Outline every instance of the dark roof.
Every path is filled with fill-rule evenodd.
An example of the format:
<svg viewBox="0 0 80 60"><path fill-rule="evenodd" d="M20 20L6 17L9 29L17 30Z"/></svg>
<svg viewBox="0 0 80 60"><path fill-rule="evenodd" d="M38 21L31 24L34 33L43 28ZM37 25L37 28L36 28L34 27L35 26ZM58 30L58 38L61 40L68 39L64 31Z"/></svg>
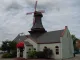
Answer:
<svg viewBox="0 0 80 60"><path fill-rule="evenodd" d="M51 43L60 42L60 38L63 31L64 30L57 30L59 31L54 31L48 32L44 34L37 39L38 41L38 43Z"/></svg>
<svg viewBox="0 0 80 60"><path fill-rule="evenodd" d="M12 41L20 42L25 40L26 39L26 35L21 36L19 35Z"/></svg>
<svg viewBox="0 0 80 60"><path fill-rule="evenodd" d="M22 36L18 35L13 41L19 42L24 41L27 37L27 36L37 43L56 43L60 42L60 38L63 32L64 32L64 28L63 30L60 30L47 32L36 38L31 36L32 35L24 35ZM26 43L27 45L31 45L32 44Z"/></svg>
<svg viewBox="0 0 80 60"><path fill-rule="evenodd" d="M53 31L47 32L40 36L41 37L36 38L29 36L32 40L37 42L38 43L55 43L60 42L60 38L64 30L56 30L58 31Z"/></svg>

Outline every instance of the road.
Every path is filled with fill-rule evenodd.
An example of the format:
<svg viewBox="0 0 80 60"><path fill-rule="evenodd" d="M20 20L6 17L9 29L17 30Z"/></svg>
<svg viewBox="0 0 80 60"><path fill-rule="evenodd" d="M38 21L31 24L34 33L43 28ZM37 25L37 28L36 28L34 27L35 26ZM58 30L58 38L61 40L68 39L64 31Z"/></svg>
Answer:
<svg viewBox="0 0 80 60"><path fill-rule="evenodd" d="M77 54L76 57L68 59L63 59L66 60L80 60L80 54Z"/></svg>
<svg viewBox="0 0 80 60"><path fill-rule="evenodd" d="M80 60L80 54L76 55L76 57L67 59L62 59L65 60ZM0 58L0 60L14 60L14 58L10 59L7 58L7 59ZM0 54L0 56L1 56L1 55Z"/></svg>

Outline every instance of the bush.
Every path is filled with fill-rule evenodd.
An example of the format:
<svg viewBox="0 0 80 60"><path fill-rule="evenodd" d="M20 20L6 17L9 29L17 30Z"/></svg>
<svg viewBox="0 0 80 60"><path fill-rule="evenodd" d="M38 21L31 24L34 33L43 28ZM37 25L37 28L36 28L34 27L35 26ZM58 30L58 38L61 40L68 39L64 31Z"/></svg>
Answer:
<svg viewBox="0 0 80 60"><path fill-rule="evenodd" d="M45 55L43 51L40 51L36 53L37 58L45 58Z"/></svg>
<svg viewBox="0 0 80 60"><path fill-rule="evenodd" d="M52 50L50 48L44 47L43 51L40 51L36 52L36 50L33 50L29 49L28 53L27 51L28 57L29 58L43 58L48 59L46 58L51 58L53 54Z"/></svg>
<svg viewBox="0 0 80 60"><path fill-rule="evenodd" d="M13 58L17 56L17 52L15 51L10 52L12 53L4 53L2 56L2 58Z"/></svg>
<svg viewBox="0 0 80 60"><path fill-rule="evenodd" d="M16 57L17 55L17 51L15 50L13 50L11 54L12 58Z"/></svg>
<svg viewBox="0 0 80 60"><path fill-rule="evenodd" d="M52 50L50 48L44 47L43 51L45 58L51 58L53 54Z"/></svg>
<svg viewBox="0 0 80 60"><path fill-rule="evenodd" d="M11 58L12 57L10 53L6 53L2 55L2 58Z"/></svg>
<svg viewBox="0 0 80 60"><path fill-rule="evenodd" d="M31 50L33 51L29 50L28 53L28 58L36 58L36 50Z"/></svg>

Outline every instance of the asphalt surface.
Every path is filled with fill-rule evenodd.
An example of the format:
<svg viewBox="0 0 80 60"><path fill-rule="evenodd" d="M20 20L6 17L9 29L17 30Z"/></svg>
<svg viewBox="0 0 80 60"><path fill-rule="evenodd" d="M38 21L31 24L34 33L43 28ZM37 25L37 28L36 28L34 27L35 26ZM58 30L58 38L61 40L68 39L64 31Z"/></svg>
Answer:
<svg viewBox="0 0 80 60"><path fill-rule="evenodd" d="M80 54L77 54L76 57L67 59L62 59L65 60L80 60ZM15 58L9 58L3 59L5 58L1 58L2 55L0 54L0 60L15 60Z"/></svg>

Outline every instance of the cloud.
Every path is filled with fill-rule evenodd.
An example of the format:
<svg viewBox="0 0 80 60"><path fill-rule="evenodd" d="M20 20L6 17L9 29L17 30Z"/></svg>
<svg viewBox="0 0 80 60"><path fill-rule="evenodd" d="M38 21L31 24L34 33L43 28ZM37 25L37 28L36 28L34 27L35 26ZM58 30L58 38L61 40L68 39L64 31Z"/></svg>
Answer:
<svg viewBox="0 0 80 60"><path fill-rule="evenodd" d="M48 1L44 0L38 0L37 10L45 10L45 13L43 13L44 18L43 16L42 21L42 22L46 30L50 31L52 30L63 29L66 24L68 26L71 33L71 34L75 34L79 39L80 37L79 33L80 27L80 4L79 5L80 1L78 0L46 0ZM25 34L29 34L28 32L32 26L33 17L33 13L32 15L26 15L27 12L31 12L34 11L34 5L36 0L0 0L0 39L1 41L4 40L8 39L11 40L15 38L19 33L24 32Z"/></svg>

